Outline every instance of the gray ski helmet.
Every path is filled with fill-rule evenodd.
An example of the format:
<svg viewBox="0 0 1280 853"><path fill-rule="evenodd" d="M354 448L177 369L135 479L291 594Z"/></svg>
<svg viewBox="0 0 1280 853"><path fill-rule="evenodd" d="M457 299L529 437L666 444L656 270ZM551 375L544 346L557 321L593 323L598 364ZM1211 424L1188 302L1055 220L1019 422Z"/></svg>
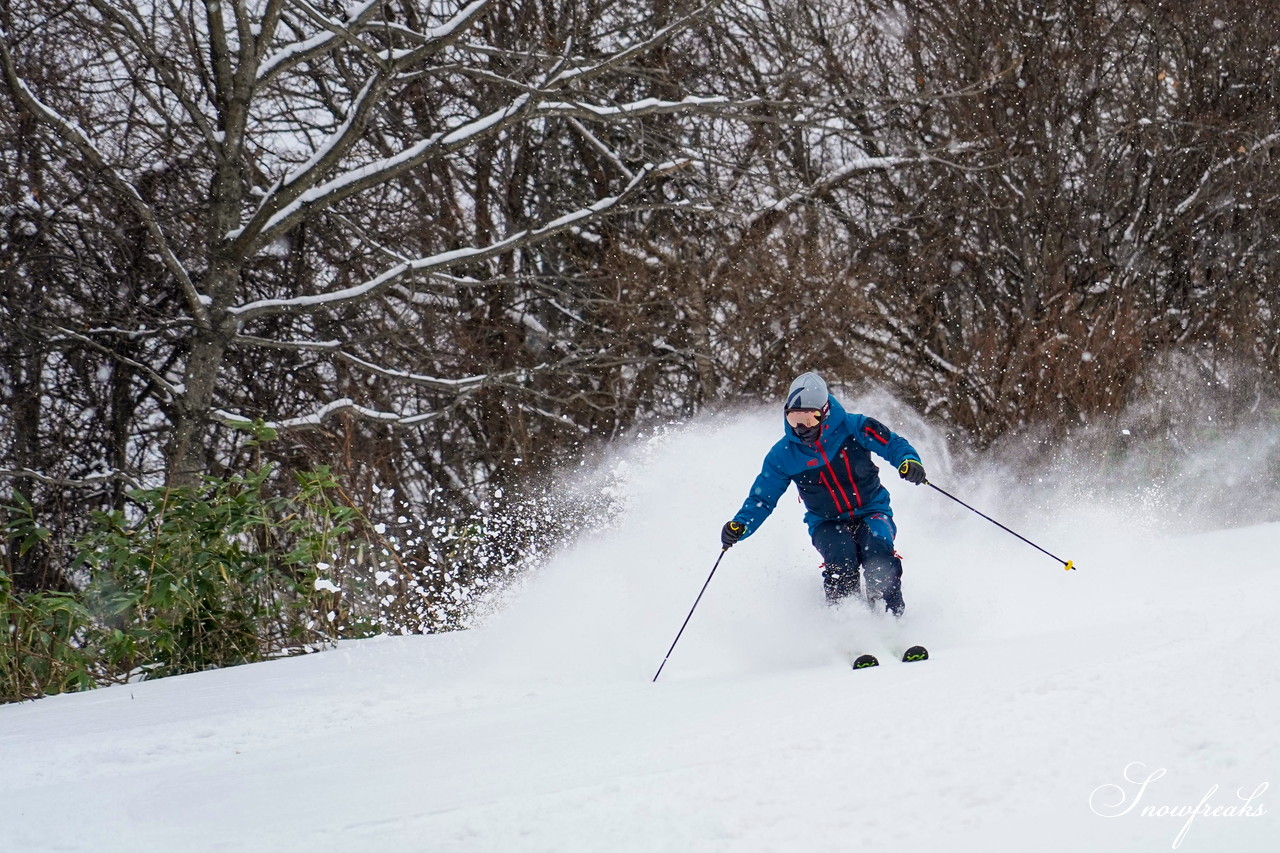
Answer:
<svg viewBox="0 0 1280 853"><path fill-rule="evenodd" d="M828 403L829 394L826 382L815 372L806 372L797 377L791 385L783 408L787 410L798 408L825 410Z"/></svg>

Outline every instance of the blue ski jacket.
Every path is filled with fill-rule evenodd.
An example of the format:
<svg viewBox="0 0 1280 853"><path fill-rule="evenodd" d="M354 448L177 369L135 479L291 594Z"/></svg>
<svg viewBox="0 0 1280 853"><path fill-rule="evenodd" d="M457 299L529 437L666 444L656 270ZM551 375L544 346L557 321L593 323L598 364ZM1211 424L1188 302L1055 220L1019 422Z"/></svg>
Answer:
<svg viewBox="0 0 1280 853"><path fill-rule="evenodd" d="M785 436L776 443L766 455L761 472L754 482L750 494L733 520L746 526L743 538L751 535L771 513L791 482L795 483L807 510L805 519L811 533L821 522L840 519L857 519L876 513L892 516L889 491L880 484L877 466L870 456L873 452L890 462L896 471L907 459L922 460L910 443L873 418L847 412L833 396L829 395L830 410L823 424L820 438L812 447L805 445L784 420Z"/></svg>

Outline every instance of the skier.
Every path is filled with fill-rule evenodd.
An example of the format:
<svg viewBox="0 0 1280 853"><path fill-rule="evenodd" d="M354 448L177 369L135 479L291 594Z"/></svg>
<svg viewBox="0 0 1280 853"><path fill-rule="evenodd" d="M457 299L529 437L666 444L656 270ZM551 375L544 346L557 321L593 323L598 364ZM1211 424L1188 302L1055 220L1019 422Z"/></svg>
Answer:
<svg viewBox="0 0 1280 853"><path fill-rule="evenodd" d="M916 485L926 483L925 469L911 444L871 417L846 412L819 375L808 371L793 380L785 401L785 435L767 453L761 470L740 510L722 529L721 540L725 549L755 532L772 511L790 483L794 481L807 510L805 517L813 544L824 559L823 577L826 600L833 604L858 591L860 569L864 577L867 603L883 602L886 611L900 617L905 609L901 589L902 566L893 544L897 529L892 517L889 492L881 485L872 452L891 462L904 480Z"/></svg>

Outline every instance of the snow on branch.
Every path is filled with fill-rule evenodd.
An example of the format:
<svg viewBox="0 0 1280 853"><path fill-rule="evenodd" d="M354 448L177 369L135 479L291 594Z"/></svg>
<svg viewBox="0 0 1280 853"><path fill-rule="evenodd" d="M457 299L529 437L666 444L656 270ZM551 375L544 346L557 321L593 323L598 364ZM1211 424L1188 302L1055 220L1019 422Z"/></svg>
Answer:
<svg viewBox="0 0 1280 853"><path fill-rule="evenodd" d="M122 482L135 488L141 488L140 483L128 474L120 471L109 470L79 478L70 478L56 477L32 470L24 468L20 469L0 469L0 478L9 479L31 479L52 485L67 487L84 487L99 486L105 483L116 482Z"/></svg>
<svg viewBox="0 0 1280 853"><path fill-rule="evenodd" d="M584 436L591 436L591 430L589 426L575 422L570 418L562 414L552 412L535 406L528 409L529 412L539 415L551 421L560 426L579 433Z"/></svg>
<svg viewBox="0 0 1280 853"><path fill-rule="evenodd" d="M336 22L306 4L298 4L313 20L317 20L322 28L321 32L308 39L291 44L265 60L257 70L257 85L263 85L285 71L298 65L312 60L339 46L349 43L354 32L361 28L381 5L381 0L366 0L364 4L348 12L346 24Z"/></svg>
<svg viewBox="0 0 1280 853"><path fill-rule="evenodd" d="M447 414L447 408L430 412L407 415L380 410L358 404L349 398L342 398L328 403L309 414L277 421L268 421L263 424L267 428L279 431L294 429L320 428L330 417L341 414L352 414L360 418L393 426L406 427L424 424ZM217 410L212 413L215 419L230 427L242 428L253 423L252 419L223 410Z"/></svg>
<svg viewBox="0 0 1280 853"><path fill-rule="evenodd" d="M746 230L753 230L807 200L824 194L839 186L854 175L862 172L888 169L910 162L917 162L916 158L900 157L864 157L850 162L822 176L810 185L781 198L750 215L745 222Z"/></svg>
<svg viewBox="0 0 1280 853"><path fill-rule="evenodd" d="M237 243L236 253L247 256L289 231L310 215L332 208L349 197L404 174L431 159L446 156L531 115L611 119L730 106L729 99L714 97L666 101L651 98L626 104L602 105L586 103L567 95L570 85L585 82L648 50L720 4L715 0L600 62L567 70L553 69L542 85L517 85L518 91L505 106L430 136L380 160L350 168L324 181L324 177L349 153L366 126L371 110L382 98L393 81L430 55L456 42L493 0L474 0L442 24L418 34L419 47L395 52L377 51L377 69L355 97L341 126L297 169L265 195L259 206L241 226L226 236ZM313 9L309 13L326 31L263 63L260 83L278 73L282 65L350 41L364 49L359 33L376 25L364 19L371 9L367 4L355 10L355 23L340 25ZM556 91L564 93L556 100L549 100Z"/></svg>
<svg viewBox="0 0 1280 853"><path fill-rule="evenodd" d="M620 194L599 200L591 205L560 217L537 228L520 231L488 246L457 249L399 264L376 277L358 285L329 293L281 299L260 300L229 309L228 313L244 321L267 315L317 311L365 299L383 291L407 277L428 274L457 264L474 262L498 256L524 246L535 244L566 230L598 217L623 205L637 193L649 176L668 172L683 167L689 160L680 160L643 168Z"/></svg>
<svg viewBox="0 0 1280 853"><path fill-rule="evenodd" d="M568 124L593 148L607 161L611 163L617 171L629 180L635 179L634 173L623 161L620 155L602 141L584 125L575 118L570 118Z"/></svg>
<svg viewBox="0 0 1280 853"><path fill-rule="evenodd" d="M418 166L431 157L447 154L462 148L481 136L510 124L522 117L532 102L528 95L520 95L505 107L446 132L435 134L390 157L352 169L323 184L305 189L306 182L292 183L287 190L269 193L246 226L228 237L242 243L251 242L254 246L266 245L293 228L308 215L318 209L326 209L357 193L390 180ZM311 159L315 160L336 161L342 152L339 148L322 149ZM330 139L330 146L338 146L347 136ZM312 168L306 174L318 176L318 171Z"/></svg>
<svg viewBox="0 0 1280 853"><path fill-rule="evenodd" d="M397 369L385 368L346 352L337 351L336 358L371 373L400 382L428 387L434 390L461 393L478 388L493 381L493 375L480 375L456 379L448 379L423 375Z"/></svg>
<svg viewBox="0 0 1280 853"><path fill-rule="evenodd" d="M277 430L320 427L326 419L343 412L353 412L363 418L388 423L406 423L409 419L395 413L381 411L357 404L349 398L343 398L327 403L308 415L277 421L268 421L264 423L267 428ZM215 410L213 417L229 427L241 428L253 423L252 419L222 410Z"/></svg>
<svg viewBox="0 0 1280 853"><path fill-rule="evenodd" d="M654 98L648 98L628 103L612 105L598 105L577 101L550 101L539 104L535 111L537 115L563 117L570 116L599 119L688 112L698 107L705 111L711 107L730 107L739 108L759 104L757 99L734 101L721 96L706 97L690 96L678 101L666 101Z"/></svg>
<svg viewBox="0 0 1280 853"><path fill-rule="evenodd" d="M309 159L276 184L249 220L248 225L227 235L229 239L244 241L257 240L258 245L269 242L279 233L281 222L287 223L284 230L291 228L295 214L321 204L327 207L356 192L394 176L405 169L404 158L414 165L414 151L431 152L431 143L442 141L446 150L452 150L454 140L448 135L437 135L397 157L386 158L381 164L371 164L354 170L316 189L322 177L336 167L364 132L371 114L382 102L391 84L401 72L455 42L491 0L475 0L445 23L419 34L420 47L392 55L382 51L373 56L379 70L371 74L347 108L343 122L313 153ZM329 36L363 46L356 33L326 20ZM315 44L315 50L329 49L329 40ZM363 23L362 17L371 7L358 10L357 20ZM491 126L486 122L481 129L486 131Z"/></svg>
<svg viewBox="0 0 1280 853"><path fill-rule="evenodd" d="M296 197L295 187L315 184L313 175L322 174L337 164L347 149L363 131L369 115L385 93L388 81L386 75L373 75L365 84L349 108L345 119L324 144L320 145L308 160L287 174L266 201L278 204L283 200Z"/></svg>
<svg viewBox="0 0 1280 853"><path fill-rule="evenodd" d="M129 366L150 379L158 387L174 398L180 397L184 390L182 384L172 382L149 365L125 356L114 350L101 344L85 335L64 327L56 326L52 330L67 338L76 341L92 349L105 355L119 363Z"/></svg>
<svg viewBox="0 0 1280 853"><path fill-rule="evenodd" d="M231 339L233 344L243 344L255 347L293 351L316 352L325 352L340 349L342 342L337 340L322 341L276 340L240 334Z"/></svg>
<svg viewBox="0 0 1280 853"><path fill-rule="evenodd" d="M339 414L351 414L364 419L399 427L419 425L441 417L476 390L502 385L525 386L534 375L551 374L621 362L615 362L603 354L595 354L589 357L569 356L558 361L454 379L427 376L381 366L340 350L335 357L358 368L395 382L427 387L433 390L455 395L453 403L436 410L412 414L403 414L380 410L359 404L346 397L326 403L307 415L263 423L266 427L277 430L320 427L327 419ZM213 412L213 417L228 426L240 428L252 422L250 418L222 410ZM540 413L572 425L560 416Z"/></svg>

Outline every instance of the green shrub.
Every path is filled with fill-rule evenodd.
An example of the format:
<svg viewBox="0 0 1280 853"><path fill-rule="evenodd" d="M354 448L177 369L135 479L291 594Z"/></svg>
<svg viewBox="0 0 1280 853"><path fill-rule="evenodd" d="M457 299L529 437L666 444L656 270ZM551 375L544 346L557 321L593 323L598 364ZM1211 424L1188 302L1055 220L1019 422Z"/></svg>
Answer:
<svg viewBox="0 0 1280 853"><path fill-rule="evenodd" d="M92 621L88 611L74 594L59 592L44 592L15 596L9 574L0 570L0 612L5 615L6 629L0 641L0 701L13 701L95 686L92 656L83 641L92 629Z"/></svg>
<svg viewBox="0 0 1280 853"><path fill-rule="evenodd" d="M327 468L300 475L296 492L288 496L268 496L271 465L250 474L205 480L202 488L137 490L130 495L143 513L135 520L120 511L96 514L93 534L81 546L78 562L91 578L83 596L91 612L110 632L100 653L114 677L170 675L255 661L292 649L330 642L337 637L315 618L317 565L333 559L333 550L352 529L358 513L350 507L335 503L328 493L337 489Z"/></svg>
<svg viewBox="0 0 1280 853"><path fill-rule="evenodd" d="M0 701L13 701L98 685L198 671L313 650L346 638L442 631L464 627L488 590L544 556L546 548L517 548L517 544L538 541L525 530L580 522L582 516L531 501L461 518L448 517L448 507L435 507L436 517L420 517L404 504L383 512L387 522L370 522L325 467L284 478L269 464L245 475L205 479L198 488L133 489L126 509L93 513L90 533L73 543L53 542L21 495L0 509L0 611L9 629L0 640ZM3 559L35 547L76 554L69 564L72 591L17 591Z"/></svg>
<svg viewBox="0 0 1280 853"><path fill-rule="evenodd" d="M12 701L102 684L224 667L331 644L346 621L341 597L315 581L351 544L361 515L342 495L328 468L299 474L290 494L273 493L272 466L224 479L205 478L201 487L132 490L130 510L95 513L91 533L76 544L75 575L85 580L77 592L15 592L11 577L0 567L0 609L8 628L0 642L0 701ZM30 506L18 495L4 511L6 547L20 552L48 538L48 532L31 519Z"/></svg>

